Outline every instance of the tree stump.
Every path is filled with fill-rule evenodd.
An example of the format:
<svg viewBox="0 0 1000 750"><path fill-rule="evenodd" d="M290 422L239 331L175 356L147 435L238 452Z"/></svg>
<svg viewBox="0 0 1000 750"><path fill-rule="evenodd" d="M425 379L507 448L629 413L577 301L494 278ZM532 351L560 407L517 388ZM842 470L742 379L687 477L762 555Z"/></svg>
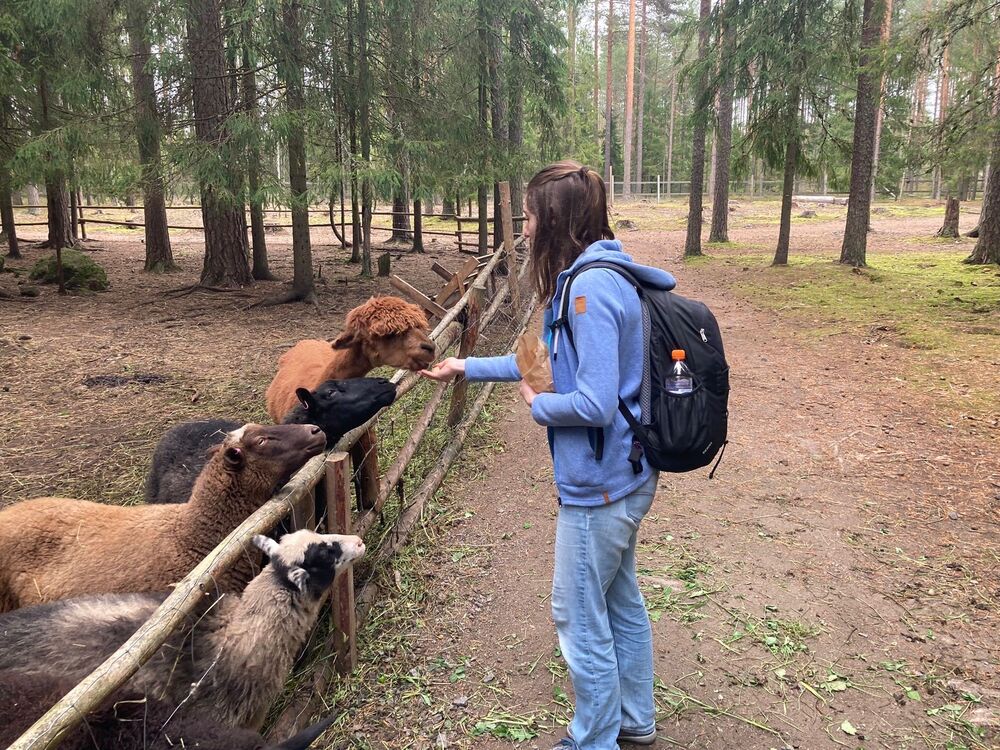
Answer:
<svg viewBox="0 0 1000 750"><path fill-rule="evenodd" d="M378 269L376 274L380 277L386 277L390 276L391 270L391 255L388 251L378 256L377 263Z"/></svg>
<svg viewBox="0 0 1000 750"><path fill-rule="evenodd" d="M959 238L959 209L960 203L958 198L949 197L946 204L944 224L937 233L937 236L945 238Z"/></svg>

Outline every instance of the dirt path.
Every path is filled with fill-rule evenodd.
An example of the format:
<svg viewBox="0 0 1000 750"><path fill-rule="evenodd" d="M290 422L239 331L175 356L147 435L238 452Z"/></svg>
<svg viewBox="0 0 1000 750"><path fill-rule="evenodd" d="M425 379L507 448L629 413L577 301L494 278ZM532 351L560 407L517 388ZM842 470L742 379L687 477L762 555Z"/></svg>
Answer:
<svg viewBox="0 0 1000 750"><path fill-rule="evenodd" d="M640 568L654 629L661 747L712 748L984 748L992 744L973 723L1000 714L1000 649L998 643L1000 475L995 460L996 422L965 420L897 377L909 354L889 342L844 335L806 341L789 321L731 293L741 269L716 263L688 268L661 250L682 246L679 232L640 232L626 236L627 248L640 260L676 270L682 292L708 301L721 322L732 368L731 442L715 481L704 474L663 476L655 504L640 533ZM413 722L400 723L399 710L372 708L364 723L389 747L466 746L498 749L539 730L524 746L547 748L564 733L570 689L548 612L556 508L544 432L533 423L513 388L500 389L497 438L505 447L480 476L449 491L463 520L434 542L433 552L419 567L430 593L410 637L414 667L405 679L415 686L399 703L412 704ZM913 220L886 225L874 241L876 250L915 230ZM735 233L740 242L768 241L772 228Z"/></svg>

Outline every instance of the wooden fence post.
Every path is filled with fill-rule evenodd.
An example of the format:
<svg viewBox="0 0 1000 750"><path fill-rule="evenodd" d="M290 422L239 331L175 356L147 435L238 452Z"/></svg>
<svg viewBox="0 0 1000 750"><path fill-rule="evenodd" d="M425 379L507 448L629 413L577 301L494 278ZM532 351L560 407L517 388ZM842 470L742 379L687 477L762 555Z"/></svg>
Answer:
<svg viewBox="0 0 1000 750"><path fill-rule="evenodd" d="M509 182L499 182L501 219L503 223L503 233L504 247L508 269L508 282L512 304L515 315L521 310L520 288L518 282L518 270L517 253L514 239L511 195Z"/></svg>
<svg viewBox="0 0 1000 750"><path fill-rule="evenodd" d="M338 576L334 584L331 597L331 628L330 641L338 674L349 674L357 667L357 619L356 615L353 566ZM351 469L350 455L344 452L333 452L327 457L325 465L326 472L327 524L328 533L351 534L352 522L350 488Z"/></svg>
<svg viewBox="0 0 1000 750"><path fill-rule="evenodd" d="M485 298L486 288L485 280L482 273L476 280L472 288L465 312L466 315L459 347L458 357L464 359L472 354L478 337L482 305ZM463 375L456 379L453 390L447 423L452 429L461 422L465 411L467 396L468 382ZM516 279L516 268L512 268L510 278Z"/></svg>

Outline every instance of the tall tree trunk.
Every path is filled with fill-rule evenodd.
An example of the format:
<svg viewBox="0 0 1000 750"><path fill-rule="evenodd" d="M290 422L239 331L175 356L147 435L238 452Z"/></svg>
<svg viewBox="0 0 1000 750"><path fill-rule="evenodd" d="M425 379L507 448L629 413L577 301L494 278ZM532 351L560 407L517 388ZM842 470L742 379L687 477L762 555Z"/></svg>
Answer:
<svg viewBox="0 0 1000 750"><path fill-rule="evenodd" d="M188 47L192 78L195 130L198 140L224 164L228 135L226 125L229 108L220 13L218 0L187 0L188 14ZM248 261L242 206L219 195L219 187L204 181L200 187L205 243L205 254L200 283L205 286L236 287L250 284L252 280Z"/></svg>
<svg viewBox="0 0 1000 750"><path fill-rule="evenodd" d="M709 242L728 242L728 212L733 110L734 78L730 68L732 56L736 41L735 28L735 20L732 15L735 11L735 0L727 0L723 20L722 80L720 85L718 109L717 138L717 149L715 155L712 219Z"/></svg>
<svg viewBox="0 0 1000 750"><path fill-rule="evenodd" d="M667 184L666 193L669 198L672 193L673 159L674 134L675 130L675 115L677 96L677 74L675 69L671 75L670 99L668 133L666 152L666 176Z"/></svg>
<svg viewBox="0 0 1000 750"><path fill-rule="evenodd" d="M608 0L608 15L606 32L607 36L606 71L604 157L604 177L606 181L610 181L611 173L612 140L612 75L613 47L614 0Z"/></svg>
<svg viewBox="0 0 1000 750"><path fill-rule="evenodd" d="M570 87L570 91L567 124L567 137L566 141L572 151L576 151L576 111L577 107L576 86L576 5L578 0L567 0L567 29L568 51L568 67ZM495 186L495 192L494 215L499 216L498 190Z"/></svg>
<svg viewBox="0 0 1000 750"><path fill-rule="evenodd" d="M509 161L508 156L509 127L507 107L507 101L504 95L501 74L501 49L496 16L489 19L488 32L488 63L491 135L494 148L505 163ZM500 220L500 198L499 181L495 181L493 186L494 248L500 247L503 240L503 224ZM575 48L575 43L571 41L571 58Z"/></svg>
<svg viewBox="0 0 1000 750"><path fill-rule="evenodd" d="M599 142L601 131L599 99L600 80L599 67L599 22L600 18L599 7L600 0L594 0L594 75L593 98L593 105L595 113L595 134Z"/></svg>
<svg viewBox="0 0 1000 750"><path fill-rule="evenodd" d="M65 292L62 275L61 252L62 247L73 247L70 211L65 172L51 153L47 151L45 155L45 178L48 236L45 246L56 250L56 255L60 294ZM55 128L56 124L53 120L51 95L46 74L43 70L39 76L38 86L40 125L41 133L46 133Z"/></svg>
<svg viewBox="0 0 1000 750"><path fill-rule="evenodd" d="M704 113L695 113L693 129L692 162L690 182L689 211L687 221L687 233L684 252L684 256L697 256L702 254L701 245L701 233L703 220L702 211L702 195L704 183L706 123ZM711 7L711 0L700 0L700 19L698 53L698 59L703 70L698 76L695 87L695 94L700 99L708 95L708 71L703 68L708 54L709 38L709 19Z"/></svg>
<svg viewBox="0 0 1000 750"><path fill-rule="evenodd" d="M950 73L949 47L946 43L943 49L940 66L941 70L938 82L938 98L936 104L936 112L938 128L937 142L938 148L938 154L933 173L932 198L939 201L942 193L942 167L940 163L940 154L942 147L942 136L949 103Z"/></svg>
<svg viewBox="0 0 1000 750"><path fill-rule="evenodd" d="M488 100L490 56L488 17L486 7L486 0L479 0L477 5L478 39L478 124L481 143L487 143L489 135L489 113ZM478 222L478 249L481 254L485 254L488 244L488 189L486 184L481 182L477 188ZM480 156L480 173L486 175L489 162L489 156L485 148Z"/></svg>
<svg viewBox="0 0 1000 750"><path fill-rule="evenodd" d="M370 20L369 15L368 0L358 0L358 23L359 63L360 129L362 158L365 171L362 181L362 266L361 277L372 278L371 230L373 203L371 179L368 175L371 167L371 107L372 85L368 49Z"/></svg>
<svg viewBox="0 0 1000 750"><path fill-rule="evenodd" d="M288 118L288 146L290 195L292 226L293 272L291 298L311 302L316 301L312 264L306 160L304 84L301 11L300 0L283 0L281 8L284 34L282 56L279 65L279 72L285 84L285 101Z"/></svg>
<svg viewBox="0 0 1000 750"><path fill-rule="evenodd" d="M635 54L636 26L635 0L629 0L629 21L627 42L626 82L625 105L625 116L623 182L623 198L627 199L631 196L632 188L632 164L634 127L633 116Z"/></svg>
<svg viewBox="0 0 1000 750"><path fill-rule="evenodd" d="M645 101L647 88L646 83L647 35L647 0L642 0L641 19L639 38L639 87L637 119L636 156L635 183L637 191L641 194L643 190L644 130Z"/></svg>
<svg viewBox="0 0 1000 750"><path fill-rule="evenodd" d="M21 258L19 247L13 210L10 173L6 165L0 165L0 221L3 227L3 232L6 236L8 247L7 257L17 259Z"/></svg>
<svg viewBox="0 0 1000 750"><path fill-rule="evenodd" d="M414 223L413 230L413 251L420 253L425 252L422 231L422 220L424 213L422 209L422 201L417 197L413 202Z"/></svg>
<svg viewBox="0 0 1000 750"><path fill-rule="evenodd" d="M257 139L253 137L247 149L247 184L248 188L252 251L252 277L256 280L274 280L275 276L270 272L264 223L263 201L261 196L260 175L261 152ZM250 56L250 20L244 21L244 36L242 48L242 104L247 117L255 128L259 128L259 115L258 94L255 69Z"/></svg>
<svg viewBox="0 0 1000 750"><path fill-rule="evenodd" d="M363 241L362 219L359 198L359 182L357 176L357 165L359 154L359 144L357 130L358 113L359 109L358 105L357 90L360 83L355 70L356 61L355 48L356 26L356 15L354 11L354 0L347 0L347 77L351 84L347 89L348 128L349 134L350 157L349 162L352 228L351 256L348 262L360 264Z"/></svg>
<svg viewBox="0 0 1000 750"><path fill-rule="evenodd" d="M786 148L779 227L778 243L772 265L787 265L789 248L791 211L799 144L799 112L801 92L796 84L792 91L788 107L788 141ZM800 12L797 16L797 24L804 24L804 18ZM797 38L801 39L802 26L797 25Z"/></svg>
<svg viewBox="0 0 1000 750"><path fill-rule="evenodd" d="M126 0L126 20L130 45L133 94L135 105L135 121L143 196L145 251L144 271L157 273L177 270L177 266L173 259L168 227L160 149L162 129L156 101L154 75L147 68L151 59L151 49L147 22L150 8L141 0Z"/></svg>
<svg viewBox="0 0 1000 750"><path fill-rule="evenodd" d="M871 184L873 170L876 126L879 98L883 77L881 56L879 52L881 41L887 33L891 15L891 0L864 0L860 58L856 102L849 202L840 262L857 267L866 265L866 248L870 214Z"/></svg>
<svg viewBox="0 0 1000 750"><path fill-rule="evenodd" d="M994 81L994 115L993 119L994 135L990 157L990 167L986 179L976 245L967 262L979 264L994 263L1000 264L1000 118L996 115L1000 107L1000 75ZM1000 63L998 63L998 72L1000 72Z"/></svg>
<svg viewBox="0 0 1000 750"><path fill-rule="evenodd" d="M515 170L511 177L511 214L516 217L522 215L523 190L522 186L523 178L519 171L520 158L524 137L524 98L523 77L516 72L508 82L510 104L508 116L508 141L510 152L514 157ZM509 42L512 56L516 59L521 59L524 53L526 25L525 15L518 11L514 11L511 17ZM521 232L521 221L514 221L514 233Z"/></svg>
<svg viewBox="0 0 1000 750"><path fill-rule="evenodd" d="M32 182L28 184L26 188L28 207L27 212L31 215L38 215L41 202L40 194L36 184Z"/></svg>

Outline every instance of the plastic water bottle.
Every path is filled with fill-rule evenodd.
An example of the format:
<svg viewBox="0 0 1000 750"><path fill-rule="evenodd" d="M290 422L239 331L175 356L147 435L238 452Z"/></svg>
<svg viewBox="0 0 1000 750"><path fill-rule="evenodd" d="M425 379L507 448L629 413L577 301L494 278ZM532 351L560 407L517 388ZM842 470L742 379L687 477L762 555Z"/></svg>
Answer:
<svg viewBox="0 0 1000 750"><path fill-rule="evenodd" d="M665 382L665 390L672 395L684 395L693 392L693 374L685 362L686 356L684 349L676 349L671 352L673 364Z"/></svg>

